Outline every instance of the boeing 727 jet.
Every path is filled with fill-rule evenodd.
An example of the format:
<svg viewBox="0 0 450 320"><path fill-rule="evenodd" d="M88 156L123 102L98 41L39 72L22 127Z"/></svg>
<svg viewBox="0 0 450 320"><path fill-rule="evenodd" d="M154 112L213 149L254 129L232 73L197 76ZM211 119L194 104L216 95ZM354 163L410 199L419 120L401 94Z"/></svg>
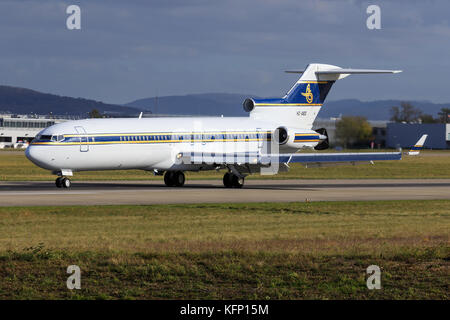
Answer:
<svg viewBox="0 0 450 320"><path fill-rule="evenodd" d="M352 74L364 74L397 73L402 71L393 70L344 69L336 66L323 64L310 64L303 70L286 71L292 73L300 73L301 76L284 97L277 99L245 99L243 107L250 117L134 118L87 119L56 124L41 131L26 150L26 157L39 167L50 170L57 175L56 187L68 188L72 185L69 176L81 171L139 169L153 172L158 175L164 174L164 181L167 186L182 187L185 182L184 171L218 170L226 169L223 179L224 186L239 188L243 186L245 177L252 173L272 174L289 169L289 163L298 162L308 166L341 163L369 162L401 159L401 152L334 153L296 152L303 149L322 150L328 148L328 137L325 129L312 130L313 124L331 88L336 81ZM426 134L410 150L411 155L417 154L425 142Z"/></svg>

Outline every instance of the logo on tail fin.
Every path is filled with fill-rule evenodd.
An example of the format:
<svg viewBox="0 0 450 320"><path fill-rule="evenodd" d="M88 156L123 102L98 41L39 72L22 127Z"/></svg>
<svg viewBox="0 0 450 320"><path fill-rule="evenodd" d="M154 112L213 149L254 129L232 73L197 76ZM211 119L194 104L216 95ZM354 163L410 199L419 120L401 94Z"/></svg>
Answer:
<svg viewBox="0 0 450 320"><path fill-rule="evenodd" d="M306 100L308 103L308 104L312 103L313 99L313 93L312 93L310 88L310 84L308 84L306 90L306 92L305 93L301 93L304 97L305 95Z"/></svg>

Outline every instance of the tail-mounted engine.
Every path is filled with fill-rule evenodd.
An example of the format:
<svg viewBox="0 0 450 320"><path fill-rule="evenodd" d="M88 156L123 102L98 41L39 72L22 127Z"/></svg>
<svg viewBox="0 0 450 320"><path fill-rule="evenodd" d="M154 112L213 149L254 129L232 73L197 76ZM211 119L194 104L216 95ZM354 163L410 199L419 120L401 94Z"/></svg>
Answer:
<svg viewBox="0 0 450 320"><path fill-rule="evenodd" d="M283 145L287 143L289 139L289 135L288 130L284 127L278 127L278 128L274 130L273 136L274 142L275 142L279 145Z"/></svg>

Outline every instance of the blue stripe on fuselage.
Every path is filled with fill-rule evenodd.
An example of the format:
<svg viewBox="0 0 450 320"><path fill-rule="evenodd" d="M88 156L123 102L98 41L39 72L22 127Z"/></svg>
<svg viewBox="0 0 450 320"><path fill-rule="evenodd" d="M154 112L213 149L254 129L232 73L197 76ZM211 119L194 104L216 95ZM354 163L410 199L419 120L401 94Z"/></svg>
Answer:
<svg viewBox="0 0 450 320"><path fill-rule="evenodd" d="M75 135L65 136L63 140L59 141L43 140L33 140L31 144L40 145L70 145L82 143L85 144L93 144L136 143L158 143L197 142L225 142L257 140L271 140L271 132L253 132L225 133L219 132L217 133L207 133L203 134L191 133L180 133L154 134L150 133L146 134L120 134L116 135L112 134L105 135L97 134Z"/></svg>

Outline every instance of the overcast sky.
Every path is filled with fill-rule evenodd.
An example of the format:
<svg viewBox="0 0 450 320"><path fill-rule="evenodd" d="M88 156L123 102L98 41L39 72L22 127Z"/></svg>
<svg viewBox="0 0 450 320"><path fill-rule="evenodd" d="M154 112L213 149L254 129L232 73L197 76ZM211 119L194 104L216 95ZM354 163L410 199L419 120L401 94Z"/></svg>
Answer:
<svg viewBox="0 0 450 320"><path fill-rule="evenodd" d="M282 96L296 79L296 75L283 73L284 69L301 68L311 62L334 64L343 67L364 68L403 69L403 73L395 75L350 76L336 84L328 99L357 98L363 100L391 99L427 100L437 102L450 102L450 1L388 1L248 0L217 1L211 0L88 0L84 1L30 0L0 0L0 84L18 86L61 95L90 98L112 103L124 103L144 97L210 92L243 93L264 96ZM74 3L81 7L81 30L67 30L66 25L66 7ZM368 30L366 26L368 4L378 4L381 8L381 30Z"/></svg>

